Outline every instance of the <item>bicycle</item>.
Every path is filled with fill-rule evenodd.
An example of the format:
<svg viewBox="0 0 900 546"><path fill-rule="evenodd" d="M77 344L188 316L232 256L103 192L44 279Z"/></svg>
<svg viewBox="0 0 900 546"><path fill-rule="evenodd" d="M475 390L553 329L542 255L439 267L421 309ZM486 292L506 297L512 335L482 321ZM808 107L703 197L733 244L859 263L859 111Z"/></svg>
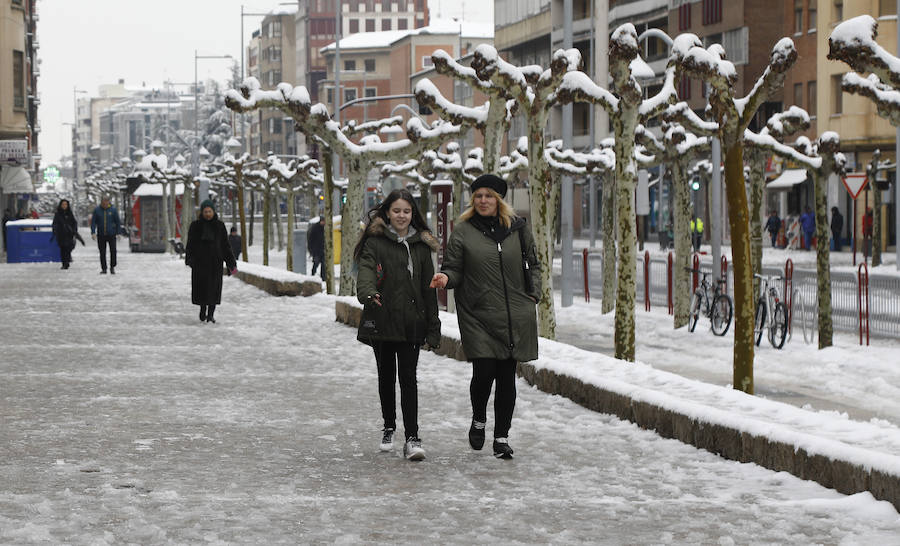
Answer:
<svg viewBox="0 0 900 546"><path fill-rule="evenodd" d="M724 336L729 329L733 316L733 302L731 298L723 289L726 281L722 279L718 280L714 289L707 278L710 274L696 269L686 268L689 272L702 274L702 280L692 296L688 325L690 333L694 331L701 313L705 316L710 318L712 332L718 336Z"/></svg>
<svg viewBox="0 0 900 546"><path fill-rule="evenodd" d="M772 346L777 349L781 349L784 345L787 333L787 307L781 300L776 281L783 280L782 276L765 276L754 273L754 277L761 279L760 290L756 305L754 334L756 338L755 342L758 347L761 343L763 330L768 328L768 338Z"/></svg>

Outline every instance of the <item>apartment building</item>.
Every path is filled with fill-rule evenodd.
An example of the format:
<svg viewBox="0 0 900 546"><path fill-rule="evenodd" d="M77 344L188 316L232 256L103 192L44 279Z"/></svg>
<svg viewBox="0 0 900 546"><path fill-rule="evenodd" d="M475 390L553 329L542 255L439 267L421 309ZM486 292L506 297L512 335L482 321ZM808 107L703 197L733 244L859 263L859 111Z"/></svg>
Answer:
<svg viewBox="0 0 900 546"><path fill-rule="evenodd" d="M0 0L0 140L21 142L25 144L10 144L15 149L15 155L20 156L23 148L26 153L21 164L18 159L0 167L4 194L32 191L29 184L40 168L38 109L40 101L37 85L40 61L37 57L39 43L36 30L39 18L34 0ZM0 202L2 209L8 205Z"/></svg>
<svg viewBox="0 0 900 546"><path fill-rule="evenodd" d="M258 78L265 89L273 88L281 82L286 82L297 85L295 74L296 65L295 16L299 8L295 5L282 7L271 12L262 20L258 37ZM268 153L293 155L297 153L297 141L293 127L293 120L277 109L261 109L253 114L258 121L259 155L263 156Z"/></svg>

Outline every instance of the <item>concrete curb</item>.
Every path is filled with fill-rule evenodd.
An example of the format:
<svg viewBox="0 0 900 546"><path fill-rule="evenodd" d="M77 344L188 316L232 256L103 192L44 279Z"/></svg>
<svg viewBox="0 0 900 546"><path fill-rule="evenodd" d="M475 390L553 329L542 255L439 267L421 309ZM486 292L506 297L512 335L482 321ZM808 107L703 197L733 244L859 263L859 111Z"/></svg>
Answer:
<svg viewBox="0 0 900 546"><path fill-rule="evenodd" d="M675 439L729 459L741 462L751 462L772 470L788 472L802 479L811 480L847 495L867 491L877 499L888 501L900 512L900 476L869 468L847 461L809 453L805 449L722 425L702 421L647 402L637 400L544 368L539 368L530 363L518 363L518 374L530 384L547 393L561 395L591 410L614 415L667 438ZM337 321L358 328L362 309L338 300L335 307ZM435 353L459 360L466 360L460 341L442 335L441 345Z"/></svg>
<svg viewBox="0 0 900 546"><path fill-rule="evenodd" d="M235 277L272 295L279 296L301 296L306 297L311 296L322 291L321 284L316 282L308 281L301 282L297 281L280 281L267 278L244 271L238 270Z"/></svg>

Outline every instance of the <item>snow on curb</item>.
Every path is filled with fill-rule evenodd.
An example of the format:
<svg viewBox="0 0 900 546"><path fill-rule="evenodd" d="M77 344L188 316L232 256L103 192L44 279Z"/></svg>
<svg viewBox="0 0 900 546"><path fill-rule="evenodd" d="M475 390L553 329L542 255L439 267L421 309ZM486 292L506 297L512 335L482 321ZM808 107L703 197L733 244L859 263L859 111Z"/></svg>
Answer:
<svg viewBox="0 0 900 546"><path fill-rule="evenodd" d="M238 262L238 271L235 276L242 281L257 287L272 295L281 296L302 296L307 297L322 291L321 278L303 275L272 267L244 262Z"/></svg>
<svg viewBox="0 0 900 546"><path fill-rule="evenodd" d="M692 380L639 363L629 363L554 341L541 339L539 360L519 364L519 374L530 383L548 393L562 395L592 410L615 415L668 438L674 438L732 460L755 463L776 471L785 471L846 494L868 491L881 500L888 500L900 511L900 457L892 454L900 452L900 431L870 423L837 419L827 413L815 412L745 394L732 389ZM455 316L442 312L442 342L436 353L465 361ZM358 327L362 307L354 297L338 297L335 306L337 321Z"/></svg>

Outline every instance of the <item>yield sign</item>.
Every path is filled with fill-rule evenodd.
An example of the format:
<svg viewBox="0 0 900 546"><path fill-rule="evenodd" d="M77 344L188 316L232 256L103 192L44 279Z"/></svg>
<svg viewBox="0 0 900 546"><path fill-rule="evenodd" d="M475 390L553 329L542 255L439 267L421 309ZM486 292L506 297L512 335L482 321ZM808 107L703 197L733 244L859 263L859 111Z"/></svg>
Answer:
<svg viewBox="0 0 900 546"><path fill-rule="evenodd" d="M864 173L850 173L843 177L842 180L844 185L851 197L851 198L855 200L866 186L868 182L867 175Z"/></svg>

